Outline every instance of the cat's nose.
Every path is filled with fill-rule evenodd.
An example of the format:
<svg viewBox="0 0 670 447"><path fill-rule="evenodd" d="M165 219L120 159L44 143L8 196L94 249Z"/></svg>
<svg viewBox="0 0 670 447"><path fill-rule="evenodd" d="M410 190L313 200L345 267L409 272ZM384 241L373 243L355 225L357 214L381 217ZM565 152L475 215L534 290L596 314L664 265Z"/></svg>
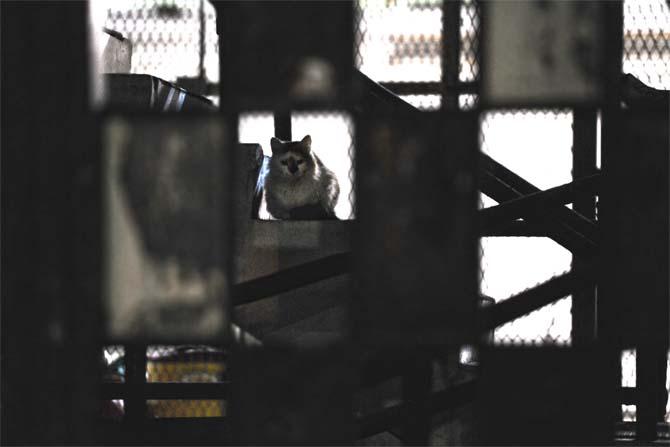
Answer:
<svg viewBox="0 0 670 447"><path fill-rule="evenodd" d="M297 166L292 165L290 166L289 167L289 171L293 174L295 174L297 171L298 170Z"/></svg>

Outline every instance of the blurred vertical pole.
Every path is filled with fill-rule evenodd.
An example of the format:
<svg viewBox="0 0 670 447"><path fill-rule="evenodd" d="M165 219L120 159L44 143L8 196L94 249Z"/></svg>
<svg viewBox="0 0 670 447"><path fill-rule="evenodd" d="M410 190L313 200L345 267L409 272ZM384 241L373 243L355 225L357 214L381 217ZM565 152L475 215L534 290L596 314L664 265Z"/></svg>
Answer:
<svg viewBox="0 0 670 447"><path fill-rule="evenodd" d="M598 213L600 230L600 251L598 281L598 295L596 308L597 322L597 334L600 348L605 350L605 380L607 384L608 407L611 411L609 416L612 426L621 419L621 404L618 391L621 386L621 359L622 341L621 330L617 326L619 301L623 299L622 294L612 287L612 273L616 259L612 257L613 243L616 232L616 219L613 213L614 197L614 185L606 180L603 185L599 199ZM620 82L622 71L623 37L623 0L601 3L606 12L603 30L606 44L604 57L605 69L605 88L602 112L601 162L603 171L607 171L611 158L621 150L619 130L621 123L620 100Z"/></svg>
<svg viewBox="0 0 670 447"><path fill-rule="evenodd" d="M442 105L443 109L453 111L458 110L458 96L459 91L458 84L459 80L460 52L460 16L461 0L444 0L443 5L442 28Z"/></svg>
<svg viewBox="0 0 670 447"><path fill-rule="evenodd" d="M198 77L201 89L202 92L206 92L206 84L207 84L204 65L205 53L206 49L205 36L206 29L205 31L206 23L204 5L204 0L200 0L199 11L199 25L200 23L199 32L199 66Z"/></svg>
<svg viewBox="0 0 670 447"><path fill-rule="evenodd" d="M637 404L636 408L637 430L637 439L646 442L651 442L656 440L657 436L656 426L660 419L658 404L660 400L659 390L666 386L660 382L656 360L660 357L665 361L665 354L662 349L656 349L656 344L647 342L642 342L637 346L636 355L636 372Z"/></svg>
<svg viewBox="0 0 670 447"><path fill-rule="evenodd" d="M573 166L572 173L573 179L581 178L596 173L597 133L597 111L591 108L585 109L579 108L573 110ZM574 346L582 346L593 342L595 338L595 324L596 286L573 293L572 301L572 342ZM590 219L595 219L595 198L590 194L581 194L574 199L573 210ZM572 270L577 273L583 272L588 261L577 257L573 255Z"/></svg>
<svg viewBox="0 0 670 447"><path fill-rule="evenodd" d="M292 133L292 110L311 113L324 110L351 113L353 54L353 1L272 1L224 1L215 3L220 46L221 109L232 116L251 110L267 110L273 113L275 136L283 140L298 139ZM291 342L280 348L271 346L250 350L233 348L228 365L233 384L228 410L230 424L227 429L234 444L349 445L353 443L352 398L353 379L343 379L351 373L349 355L330 353L330 349L318 342L313 349L299 349ZM279 258L286 248L277 240L276 253ZM279 314L285 314L283 303L278 303Z"/></svg>
<svg viewBox="0 0 670 447"><path fill-rule="evenodd" d="M407 357L406 369L403 375L402 390L406 411L406 418L403 433L403 445L420 446L428 445L431 425L430 398L432 379L432 367L431 356L425 352L417 352Z"/></svg>
<svg viewBox="0 0 670 447"><path fill-rule="evenodd" d="M292 135L291 114L290 110L286 109L279 109L274 111L274 122L275 136L280 139L286 141L292 140Z"/></svg>
<svg viewBox="0 0 670 447"><path fill-rule="evenodd" d="M79 278L83 264L78 258L84 243L91 243L89 250L96 252L97 227L83 229L76 210L100 201L95 189L86 190L89 181L95 182L95 159L89 98L89 69L87 23L87 2L1 2L2 86L2 267L2 444L91 444L98 402L95 388L98 378L100 354L97 333L100 302L95 273L97 262L85 266L92 275L86 279ZM86 209L96 214L98 207Z"/></svg>
<svg viewBox="0 0 670 447"><path fill-rule="evenodd" d="M146 401L142 392L143 386L146 382L147 346L144 344L130 344L125 346L125 353L126 381L132 393L125 401L125 422L133 426L139 426L147 416L147 410ZM136 433L141 432L137 429Z"/></svg>

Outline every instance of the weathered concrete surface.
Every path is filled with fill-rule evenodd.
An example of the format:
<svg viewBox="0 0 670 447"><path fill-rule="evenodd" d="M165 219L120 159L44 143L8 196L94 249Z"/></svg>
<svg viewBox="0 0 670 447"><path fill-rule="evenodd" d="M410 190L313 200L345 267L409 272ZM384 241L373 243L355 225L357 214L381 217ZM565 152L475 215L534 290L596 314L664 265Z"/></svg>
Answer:
<svg viewBox="0 0 670 447"><path fill-rule="evenodd" d="M235 178L234 210L235 216L235 267L233 284L274 273L283 269L334 254L350 251L350 234L352 223L345 221L262 221L252 217L252 198L263 156L259 145L238 145ZM333 342L346 334L346 304L349 294L349 275L342 275L235 308L234 319L240 326L264 341L284 345L305 346Z"/></svg>

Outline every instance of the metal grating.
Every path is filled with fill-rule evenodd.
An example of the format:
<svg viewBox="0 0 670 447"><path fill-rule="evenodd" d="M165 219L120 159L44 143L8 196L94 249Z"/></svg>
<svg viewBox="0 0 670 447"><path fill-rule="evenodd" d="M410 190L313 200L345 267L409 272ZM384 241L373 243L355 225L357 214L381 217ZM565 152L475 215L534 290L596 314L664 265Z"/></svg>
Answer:
<svg viewBox="0 0 670 447"><path fill-rule="evenodd" d="M312 147L314 152L322 161L337 177L340 189L340 196L334 211L339 219L354 219L354 212L353 165L352 161L354 152L353 141L353 119L346 114L337 112L315 112L303 113L292 113L292 132L294 140L299 140L308 134L312 136Z"/></svg>
<svg viewBox="0 0 670 447"><path fill-rule="evenodd" d="M401 98L415 107L421 110L429 111L432 110L438 110L441 106L441 95L431 94L422 95L416 94L418 95L400 95Z"/></svg>
<svg viewBox="0 0 670 447"><path fill-rule="evenodd" d="M632 74L651 87L662 89L670 89L670 6L665 0L624 0L623 52L622 59L624 72ZM636 350L622 351L621 367L622 371L622 386L632 387L636 386ZM622 405L622 420L627 421L636 421L636 405ZM670 390L670 353L669 353L666 376L666 389ZM665 416L665 421L670 423L670 399L668 399Z"/></svg>
<svg viewBox="0 0 670 447"><path fill-rule="evenodd" d="M623 71L634 75L644 82L653 87L661 89L670 89L670 6L663 0L624 0L624 31Z"/></svg>
<svg viewBox="0 0 670 447"><path fill-rule="evenodd" d="M124 347L120 345L109 345L102 348L102 381L109 383L121 383L125 382L125 358L124 360L125 351ZM116 420L121 420L124 416L124 401L119 399L113 400L104 400L100 402L100 416L105 419Z"/></svg>
<svg viewBox="0 0 670 447"><path fill-rule="evenodd" d="M572 155L572 114L563 110L507 110L486 113L481 117L481 150L540 188L545 189L571 181ZM486 237L481 240L481 268L482 272L481 287L482 293L500 301L570 269L571 253L547 238ZM495 330L494 343L539 345L546 344L569 344L571 339L571 297L567 297L499 327ZM485 207L496 203L489 198L481 196Z"/></svg>
<svg viewBox="0 0 670 447"><path fill-rule="evenodd" d="M479 96L475 94L463 94L459 96L459 110L471 110L475 108L478 104Z"/></svg>
<svg viewBox="0 0 670 447"><path fill-rule="evenodd" d="M262 148L265 155L271 156L270 141L271 137L274 136L274 121L273 114L269 111L255 111L240 114L238 125L238 138L240 143L246 143L259 144Z"/></svg>
<svg viewBox="0 0 670 447"><path fill-rule="evenodd" d="M636 375L636 349L628 349L621 352L621 386L635 388L637 384ZM668 398L666 402L664 421L670 424L670 351L668 351L666 367L666 377L665 388L668 393ZM636 405L621 405L621 411L622 421L627 422L635 422L637 410Z"/></svg>
<svg viewBox="0 0 670 447"><path fill-rule="evenodd" d="M226 403L222 400L147 400L147 407L149 414L154 418L192 418L196 417L200 418L209 417L224 417L226 414Z"/></svg>
<svg viewBox="0 0 670 447"><path fill-rule="evenodd" d="M178 77L203 77L211 82L218 83L219 79L218 36L216 32L216 14L213 6L206 0L102 0L106 3L107 11L105 27L121 33L133 43L131 73L141 73L153 75L172 82L176 81ZM201 43L201 28L203 32L203 40Z"/></svg>
<svg viewBox="0 0 670 447"><path fill-rule="evenodd" d="M480 8L477 0L463 0L461 4L460 17L461 26L460 33L461 44L459 70L459 80L463 82L469 82L479 80L479 41L480 19Z"/></svg>
<svg viewBox="0 0 670 447"><path fill-rule="evenodd" d="M441 52L439 38L441 30L441 1L387 1L383 3L360 0L361 19L357 37L360 43L357 54L357 64L366 73L379 81L438 81L441 74ZM128 1L112 3L108 11L106 26L122 33L134 42L133 72L152 74L172 81L181 76L199 76L199 1ZM670 17L667 4L662 0L625 0L623 71L632 73L648 84L658 88L670 88ZM496 329L496 340L500 342L536 343L569 342L569 329L558 330L555 314L569 317L569 297ZM475 0L464 0L461 9L461 51L459 79L464 82L476 81L479 75L477 34L479 23L478 9ZM499 300L504 298L493 293L497 286L494 271L500 259L509 259L509 253L516 248L495 247L492 241L482 240L482 289ZM218 42L215 30L213 8L205 1L206 9L204 75L212 82L218 82ZM534 168L529 173L508 164L500 151L494 157L542 188L561 183L549 182L543 187L545 168L535 169L535 163L527 163ZM482 130L487 150L500 146L510 153L518 150L517 145L502 143L494 130L484 128L484 121ZM422 109L439 108L439 95L409 95L403 98ZM525 123L521 132L511 132L524 139L533 124L529 113L518 112L515 120ZM477 95L468 94L459 96L460 107L466 109L476 106ZM537 245L538 256L531 255L530 260L546 263L545 250ZM525 278L507 292L515 293L532 284ZM402 26L396 27L401 11L416 17L412 20L403 19ZM547 267L545 279L562 271L559 266ZM561 131L544 135L544 141L550 141L556 134L561 141L566 134ZM539 328L527 333L526 327L532 319L544 321L530 325ZM624 378L630 376L629 362L622 365ZM403 22L429 24L419 28L425 34L416 34L418 26ZM172 4L183 12L171 17ZM258 126L268 126L265 114L258 122ZM535 149L540 157L547 154L544 147ZM348 146L351 165L353 146ZM249 141L267 146L267 141ZM513 243L524 244L526 240L520 238ZM533 180L533 171L539 171L538 177ZM347 176L352 184L351 169ZM353 211L353 199L350 204Z"/></svg>
<svg viewBox="0 0 670 447"><path fill-rule="evenodd" d="M219 349L203 346L148 346L147 351L147 382L216 383L224 380L226 371L223 352Z"/></svg>
<svg viewBox="0 0 670 447"><path fill-rule="evenodd" d="M108 346L105 346L102 351L103 369L103 382L125 382L125 363L124 359L125 351L124 347L119 345L112 345Z"/></svg>
<svg viewBox="0 0 670 447"><path fill-rule="evenodd" d="M368 76L378 82L440 82L442 71L441 64L442 0L390 0L384 1L358 0L357 7L359 21L356 28L356 39L357 44L356 59L357 67Z"/></svg>
<svg viewBox="0 0 670 447"><path fill-rule="evenodd" d="M172 346L156 345L147 347L146 379L147 383L220 383L226 380L225 353L220 349L208 346ZM221 417L226 415L225 401L218 399L175 399L157 400L149 399L147 403L148 416L155 418L199 417ZM103 347L103 382L125 383L125 350L123 346L115 345ZM122 420L125 414L125 402L121 400L107 400L101 402L101 414L104 419Z"/></svg>

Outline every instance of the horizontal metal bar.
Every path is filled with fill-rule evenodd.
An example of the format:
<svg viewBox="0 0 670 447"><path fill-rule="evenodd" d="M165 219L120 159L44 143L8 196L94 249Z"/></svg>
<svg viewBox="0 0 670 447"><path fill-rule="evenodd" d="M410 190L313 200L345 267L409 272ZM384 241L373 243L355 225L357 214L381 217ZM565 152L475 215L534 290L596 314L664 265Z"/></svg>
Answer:
<svg viewBox="0 0 670 447"><path fill-rule="evenodd" d="M381 85L392 92L397 95L407 95L442 94L442 82L380 82ZM456 94L477 94L479 91L479 82L459 82L455 85L454 92Z"/></svg>
<svg viewBox="0 0 670 447"><path fill-rule="evenodd" d="M517 220L498 225L493 228L483 228L480 232L480 236L485 237L548 237L549 230L540 225L524 221Z"/></svg>
<svg viewBox="0 0 670 447"><path fill-rule="evenodd" d="M572 210L559 206L557 210L557 222L553 222L549 219L537 219L533 222L551 230L548 235L554 240L574 253L586 257L592 256L596 250L596 225L588 219ZM481 191L499 202L503 202L540 191L540 190L484 153L480 155ZM423 87L406 85L402 87L398 84L387 83L387 88L374 81L356 69L355 74L360 90L365 93L361 101L355 108L358 113L367 114L374 113L379 110L392 111L415 112L419 114L419 110L400 98L389 89L395 88L398 93L402 88L404 93L409 93L411 88L425 88ZM468 85L474 87L476 83ZM437 89L435 93L441 92Z"/></svg>
<svg viewBox="0 0 670 447"><path fill-rule="evenodd" d="M560 205L551 208L546 217L534 217L528 220L532 223L541 225L546 228L549 237L575 254L590 257L595 253L597 246L595 240L597 229L593 222L570 209ZM481 159L481 191L500 203L519 198L526 195L541 191L540 190L483 153Z"/></svg>
<svg viewBox="0 0 670 447"><path fill-rule="evenodd" d="M577 232L572 228L554 219L548 217L543 219L539 218L531 218L528 222L544 228L547 236L573 253L579 255L586 257L592 256L596 250L596 245L594 241L588 239L582 234ZM485 171L483 174L481 182L481 191L498 201L502 202L523 196L515 190L498 178Z"/></svg>
<svg viewBox="0 0 670 447"><path fill-rule="evenodd" d="M523 196L479 211L479 215L483 229L488 229L521 217L539 217L549 207L573 202L578 194L595 194L600 186L601 174L594 174L563 185Z"/></svg>
<svg viewBox="0 0 670 447"><path fill-rule="evenodd" d="M350 272L351 253L340 253L296 266L284 269L272 274L257 278L234 285L232 289L233 301L235 305L247 304L274 295L285 292L336 276Z"/></svg>
<svg viewBox="0 0 670 447"><path fill-rule="evenodd" d="M130 398L149 399L226 399L229 395L229 382L209 383L189 383L177 382L173 383L162 382L158 383L133 384L127 383L101 383L101 399L126 399Z"/></svg>
<svg viewBox="0 0 670 447"><path fill-rule="evenodd" d="M542 191L486 154L480 154L480 163L483 170L487 171L492 175L501 180L509 187L508 196L500 199L490 196L499 203L526 195ZM597 229L595 225L591 220L572 210L558 205L555 209L562 224L571 227L593 240L596 238ZM487 191L482 191L486 194L489 195Z"/></svg>
<svg viewBox="0 0 670 447"><path fill-rule="evenodd" d="M636 405L638 401L637 396L637 388L633 387L621 387L618 392L619 396L618 400L621 404L628 405Z"/></svg>
<svg viewBox="0 0 670 447"><path fill-rule="evenodd" d="M410 95L441 94L442 90L442 82L380 82L381 85L397 95Z"/></svg>
<svg viewBox="0 0 670 447"><path fill-rule="evenodd" d="M96 429L99 435L96 439L103 440L105 445L208 445L214 446L231 445L230 434L230 420L225 417L177 417L155 418L146 417L141 420L135 421L97 420Z"/></svg>
<svg viewBox="0 0 670 447"><path fill-rule="evenodd" d="M480 332L486 332L549 304L572 293L577 290L595 284L595 279L591 268L579 273L571 272L561 275L495 304L481 309L480 314Z"/></svg>

